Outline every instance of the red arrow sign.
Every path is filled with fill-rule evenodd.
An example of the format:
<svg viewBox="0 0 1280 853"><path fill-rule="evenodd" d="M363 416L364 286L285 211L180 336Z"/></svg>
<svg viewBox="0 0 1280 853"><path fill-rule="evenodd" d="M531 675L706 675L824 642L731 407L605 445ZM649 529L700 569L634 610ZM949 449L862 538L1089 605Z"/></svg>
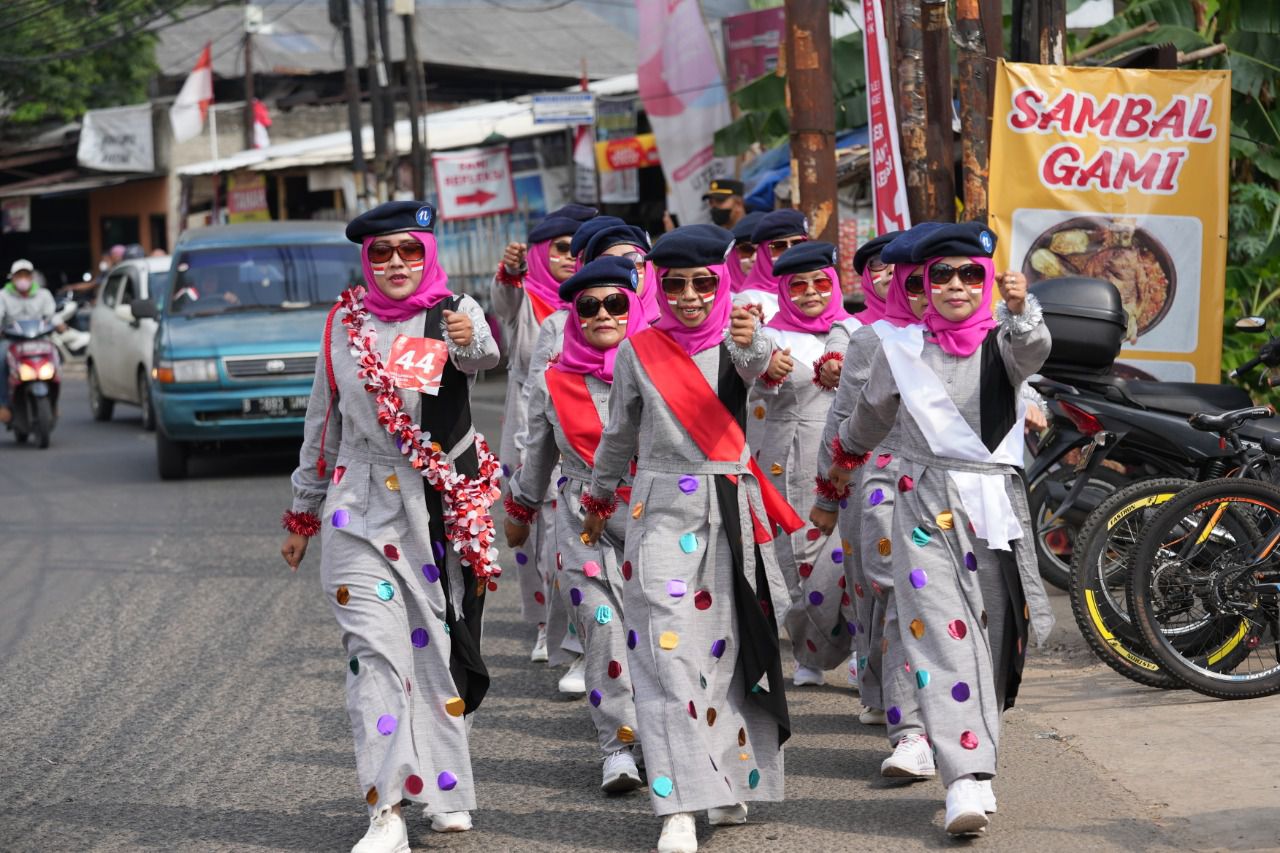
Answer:
<svg viewBox="0 0 1280 853"><path fill-rule="evenodd" d="M498 196L483 189L479 189L469 195L459 195L456 200L459 205L475 204L476 205L483 205L489 201L494 199Z"/></svg>

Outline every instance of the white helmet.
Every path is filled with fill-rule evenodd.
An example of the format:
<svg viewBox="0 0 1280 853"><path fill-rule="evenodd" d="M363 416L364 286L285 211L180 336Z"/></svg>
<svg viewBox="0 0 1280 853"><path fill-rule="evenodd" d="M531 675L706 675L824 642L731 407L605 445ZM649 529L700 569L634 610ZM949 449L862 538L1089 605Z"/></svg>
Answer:
<svg viewBox="0 0 1280 853"><path fill-rule="evenodd" d="M34 273L34 267L32 263L25 259L18 259L13 262L10 268L9 275L12 276L19 272L24 271Z"/></svg>

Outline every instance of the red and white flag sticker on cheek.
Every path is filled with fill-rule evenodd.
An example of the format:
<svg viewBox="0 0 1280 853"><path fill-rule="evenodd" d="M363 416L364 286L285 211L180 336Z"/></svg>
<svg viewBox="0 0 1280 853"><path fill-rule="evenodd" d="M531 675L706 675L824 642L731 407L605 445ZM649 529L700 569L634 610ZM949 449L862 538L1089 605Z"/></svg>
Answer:
<svg viewBox="0 0 1280 853"><path fill-rule="evenodd" d="M439 393L443 371L448 355L447 345L441 340L400 335L394 340L389 357L388 372L397 388L414 391L434 396Z"/></svg>

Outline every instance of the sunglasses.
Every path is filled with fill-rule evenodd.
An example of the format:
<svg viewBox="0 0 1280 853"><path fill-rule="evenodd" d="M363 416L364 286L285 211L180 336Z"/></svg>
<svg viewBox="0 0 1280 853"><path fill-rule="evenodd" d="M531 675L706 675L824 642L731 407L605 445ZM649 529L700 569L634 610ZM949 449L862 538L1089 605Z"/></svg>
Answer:
<svg viewBox="0 0 1280 853"><path fill-rule="evenodd" d="M690 283L697 294L704 295L713 294L719 287L719 276L712 274L688 278L673 276L664 276L661 280L662 289L667 295L677 296L683 293Z"/></svg>
<svg viewBox="0 0 1280 853"><path fill-rule="evenodd" d="M734 246L740 258L746 259L752 257L756 251L756 246L752 243L738 243Z"/></svg>
<svg viewBox="0 0 1280 853"><path fill-rule="evenodd" d="M985 271L983 267L974 263L960 265L958 268L946 263L936 263L929 267L928 274L931 285L938 286L945 285L958 275L962 284L971 287L983 284L985 277Z"/></svg>
<svg viewBox="0 0 1280 853"><path fill-rule="evenodd" d="M575 308L579 318L588 319L597 316L602 305L608 314L614 317L626 316L629 312L629 301L624 293L613 293L601 299L593 296L583 296L575 301Z"/></svg>
<svg viewBox="0 0 1280 853"><path fill-rule="evenodd" d="M908 294L918 296L924 294L925 288L923 274L918 272L907 276L904 282L904 289Z"/></svg>
<svg viewBox="0 0 1280 853"><path fill-rule="evenodd" d="M644 263L644 254L640 252L627 252L620 256L621 257L633 263L638 269L643 267Z"/></svg>
<svg viewBox="0 0 1280 853"><path fill-rule="evenodd" d="M874 273L878 273L884 271L888 266L881 258L879 254L877 254L867 261L866 266L867 269Z"/></svg>
<svg viewBox="0 0 1280 853"><path fill-rule="evenodd" d="M572 244L570 240L565 240L561 241L557 241L551 244L552 249L563 258L569 257Z"/></svg>
<svg viewBox="0 0 1280 853"><path fill-rule="evenodd" d="M407 262L414 262L423 260L425 255L425 246L420 242L415 241L402 243L397 246L383 243L373 243L368 250L368 258L371 263L382 264L388 263L394 254L398 254L401 259Z"/></svg>
<svg viewBox="0 0 1280 853"><path fill-rule="evenodd" d="M775 259L788 249L794 246L807 241L807 236L798 236L770 241L768 245L771 256Z"/></svg>
<svg viewBox="0 0 1280 853"><path fill-rule="evenodd" d="M793 281L789 283L789 291L792 299L796 299L802 297L811 287L821 295L828 295L832 292L833 284L829 277L823 276L809 281Z"/></svg>

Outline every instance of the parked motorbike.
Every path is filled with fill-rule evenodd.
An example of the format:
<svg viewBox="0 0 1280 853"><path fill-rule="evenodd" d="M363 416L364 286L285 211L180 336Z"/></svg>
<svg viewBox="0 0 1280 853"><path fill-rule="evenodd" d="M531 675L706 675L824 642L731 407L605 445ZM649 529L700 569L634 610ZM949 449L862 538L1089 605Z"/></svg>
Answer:
<svg viewBox="0 0 1280 853"><path fill-rule="evenodd" d="M8 388L12 418L7 427L13 432L18 443L25 443L30 435L34 435L40 448L47 448L54 428L61 382L61 359L52 338L55 328L54 324L46 320L30 319L15 322L3 330L8 371Z"/></svg>
<svg viewBox="0 0 1280 853"><path fill-rule="evenodd" d="M91 332L81 330L76 324L77 316L81 306L69 292L59 298L53 319L54 326L65 325L65 331L55 331L51 338L57 347L61 358L64 362L73 358L82 357L86 354Z"/></svg>

